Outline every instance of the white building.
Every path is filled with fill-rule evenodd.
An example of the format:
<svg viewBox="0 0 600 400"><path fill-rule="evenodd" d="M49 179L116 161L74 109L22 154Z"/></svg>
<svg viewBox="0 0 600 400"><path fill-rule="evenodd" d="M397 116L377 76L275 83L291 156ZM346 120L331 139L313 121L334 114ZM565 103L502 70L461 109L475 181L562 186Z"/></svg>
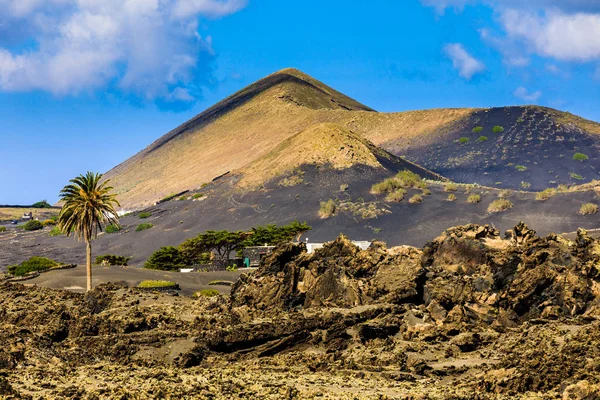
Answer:
<svg viewBox="0 0 600 400"><path fill-rule="evenodd" d="M314 252L314 251L323 247L325 243L306 243L307 251L309 254ZM366 250L370 247L372 242L368 241L351 241L351 242L362 250Z"/></svg>

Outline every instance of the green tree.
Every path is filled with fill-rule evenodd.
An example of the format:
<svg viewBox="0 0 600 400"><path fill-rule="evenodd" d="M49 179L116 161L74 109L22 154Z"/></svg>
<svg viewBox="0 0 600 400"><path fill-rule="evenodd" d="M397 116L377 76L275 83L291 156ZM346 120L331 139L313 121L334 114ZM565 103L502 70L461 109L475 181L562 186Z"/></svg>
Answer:
<svg viewBox="0 0 600 400"><path fill-rule="evenodd" d="M187 266L187 262L178 248L171 246L165 246L167 247L162 247L149 258L144 265L144 268L148 269L168 271L176 271Z"/></svg>
<svg viewBox="0 0 600 400"><path fill-rule="evenodd" d="M82 175L70 180L71 184L64 187L60 193L60 200L62 207L58 219L58 226L68 237L72 233L76 234L77 239L86 243L86 250L87 291L92 289L92 250L91 243L105 224L118 224L118 215L115 207L120 206L115 194L111 193L113 189L107 181L101 182L102 174L87 172L86 175Z"/></svg>
<svg viewBox="0 0 600 400"><path fill-rule="evenodd" d="M226 263L231 252L236 251L244 247L244 241L252 234L240 231L231 232L224 230L222 231L206 231L205 233L199 234L196 238L190 239L183 243L180 248L186 259L186 261L194 263L198 261L201 257L205 257L206 253L214 253L221 262Z"/></svg>

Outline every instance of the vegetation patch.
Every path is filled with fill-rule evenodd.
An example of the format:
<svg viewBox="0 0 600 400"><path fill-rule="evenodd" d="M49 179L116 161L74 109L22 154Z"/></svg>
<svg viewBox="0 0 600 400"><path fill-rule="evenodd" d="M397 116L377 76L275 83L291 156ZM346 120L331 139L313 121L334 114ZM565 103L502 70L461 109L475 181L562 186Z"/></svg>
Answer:
<svg viewBox="0 0 600 400"><path fill-rule="evenodd" d="M322 219L326 219L331 217L335 214L337 206L336 205L335 200L331 199L330 200L323 202L320 203L319 216Z"/></svg>
<svg viewBox="0 0 600 400"><path fill-rule="evenodd" d="M465 144L470 142L470 139L466 137L461 137L458 141L459 143L464 144Z"/></svg>
<svg viewBox="0 0 600 400"><path fill-rule="evenodd" d="M416 204L421 203L423 202L423 198L422 195L418 194L413 195L408 201L411 204Z"/></svg>
<svg viewBox="0 0 600 400"><path fill-rule="evenodd" d="M510 200L506 199L497 199L492 202L488 207L488 212L493 213L501 212L511 208L513 207L513 203Z"/></svg>
<svg viewBox="0 0 600 400"><path fill-rule="evenodd" d="M42 200L42 201L34 203L32 206L32 208L49 208L53 207L46 201L48 200Z"/></svg>
<svg viewBox="0 0 600 400"><path fill-rule="evenodd" d="M586 203L581 206L579 213L581 215L592 215L597 213L598 211L598 205L591 203Z"/></svg>
<svg viewBox="0 0 600 400"><path fill-rule="evenodd" d="M52 237L56 237L62 235L63 233L61 229L59 227L55 226L49 231L48 236Z"/></svg>
<svg viewBox="0 0 600 400"><path fill-rule="evenodd" d="M141 219L146 219L152 216L153 215L149 212L142 212L137 216Z"/></svg>
<svg viewBox="0 0 600 400"><path fill-rule="evenodd" d="M108 234L110 234L118 232L122 229L121 228L119 225L115 224L110 224L105 227L105 232Z"/></svg>
<svg viewBox="0 0 600 400"><path fill-rule="evenodd" d="M576 173L571 173L569 174L571 179L578 180L584 180L584 178L580 175Z"/></svg>
<svg viewBox="0 0 600 400"><path fill-rule="evenodd" d="M206 195L202 193L197 193L192 196L193 201L194 200L196 200L204 197Z"/></svg>
<svg viewBox="0 0 600 400"><path fill-rule="evenodd" d="M544 201L547 200L557 194L557 189L549 188L546 189L540 192L536 193L536 200L540 201Z"/></svg>
<svg viewBox="0 0 600 400"><path fill-rule="evenodd" d="M231 286L235 283L231 281L221 280L214 280L208 283L209 285L218 286Z"/></svg>
<svg viewBox="0 0 600 400"><path fill-rule="evenodd" d="M405 170L400 172L392 178L389 178L379 183L373 185L370 192L377 195L382 194L389 194L400 188L407 189L413 188L414 189L426 189L427 185L420 176L408 170Z"/></svg>
<svg viewBox="0 0 600 400"><path fill-rule="evenodd" d="M520 172L524 172L527 171L528 168L525 166L521 165L517 165L516 164L515 169Z"/></svg>
<svg viewBox="0 0 600 400"><path fill-rule="evenodd" d="M0 233L3 233L7 231L7 228L4 226L0 226Z"/></svg>
<svg viewBox="0 0 600 400"><path fill-rule="evenodd" d="M447 198L446 200L452 202L456 201L457 198L455 194L454 193L450 193Z"/></svg>
<svg viewBox="0 0 600 400"><path fill-rule="evenodd" d="M44 227L49 226L54 226L58 223L54 220L52 219L48 219L41 222Z"/></svg>
<svg viewBox="0 0 600 400"><path fill-rule="evenodd" d="M457 191L458 189L458 185L454 183L449 183L444 186L444 191L452 193Z"/></svg>
<svg viewBox="0 0 600 400"><path fill-rule="evenodd" d="M145 230L150 229L155 226L151 223L142 223L137 226L135 231L137 232Z"/></svg>
<svg viewBox="0 0 600 400"><path fill-rule="evenodd" d="M300 174L294 174L281 180L280 179L279 186L287 187L290 187L298 185L304 182L303 173L298 173Z"/></svg>
<svg viewBox="0 0 600 400"><path fill-rule="evenodd" d="M95 263L99 265L122 266L127 266L129 261L131 257L120 256L116 255L108 254L106 255L102 255L96 257Z"/></svg>
<svg viewBox="0 0 600 400"><path fill-rule="evenodd" d="M510 189L503 189L498 193L498 197L503 199L508 198L512 196L514 192Z"/></svg>
<svg viewBox="0 0 600 400"><path fill-rule="evenodd" d="M407 192L405 189L400 188L390 193L385 197L385 201L388 202L401 202L404 198Z"/></svg>
<svg viewBox="0 0 600 400"><path fill-rule="evenodd" d="M193 297L196 298L211 297L218 296L220 295L219 291L218 291L214 289L205 289L194 293Z"/></svg>
<svg viewBox="0 0 600 400"><path fill-rule="evenodd" d="M467 202L470 204L475 204L481 202L481 195L479 194L470 194L467 199Z"/></svg>
<svg viewBox="0 0 600 400"><path fill-rule="evenodd" d="M43 257L39 257L35 256L17 265L8 266L8 272L15 276L23 276L31 272L45 271L62 265L57 262L53 260Z"/></svg>
<svg viewBox="0 0 600 400"><path fill-rule="evenodd" d="M348 212L352 214L356 217L360 217L363 219L372 219L389 212L389 211L382 209L378 208L376 203L372 202L367 203L359 201L360 202L352 202L348 201L340 203L339 210L344 212Z"/></svg>
<svg viewBox="0 0 600 400"><path fill-rule="evenodd" d="M149 289L170 288L176 289L178 286L175 282L163 280L146 280L141 282L138 286L138 288Z"/></svg>
<svg viewBox="0 0 600 400"><path fill-rule="evenodd" d="M43 226L42 222L41 222L37 220L33 220L29 221L23 225L22 229L26 231L35 231L43 229L44 226Z"/></svg>
<svg viewBox="0 0 600 400"><path fill-rule="evenodd" d="M171 246L166 246L153 253L149 259L145 262L144 267L146 269L168 271L177 271L188 266L182 253L179 248Z"/></svg>
<svg viewBox="0 0 600 400"><path fill-rule="evenodd" d="M589 158L586 154L580 153L575 153L573 156L573 160L578 161L585 161L589 159Z"/></svg>
<svg viewBox="0 0 600 400"><path fill-rule="evenodd" d="M522 181L520 185L522 189L528 189L532 187L531 183L523 181Z"/></svg>
<svg viewBox="0 0 600 400"><path fill-rule="evenodd" d="M484 135L480 136L477 140L477 142L484 142L489 140L487 136L482 136Z"/></svg>
<svg viewBox="0 0 600 400"><path fill-rule="evenodd" d="M493 133L501 133L505 131L504 127L497 125L493 127L492 130Z"/></svg>
<svg viewBox="0 0 600 400"><path fill-rule="evenodd" d="M477 126L472 129L473 134L474 133L479 133L483 132L484 128L481 126Z"/></svg>

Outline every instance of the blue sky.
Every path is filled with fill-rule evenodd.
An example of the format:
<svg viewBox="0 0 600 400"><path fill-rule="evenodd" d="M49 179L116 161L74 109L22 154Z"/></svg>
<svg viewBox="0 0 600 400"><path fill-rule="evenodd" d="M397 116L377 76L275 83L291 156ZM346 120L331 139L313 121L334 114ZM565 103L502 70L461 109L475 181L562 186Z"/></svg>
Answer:
<svg viewBox="0 0 600 400"><path fill-rule="evenodd" d="M599 121L600 79L600 3L594 0L424 0L322 1L306 0L302 3L261 0L0 0L0 204L27 204L43 199L56 202L58 191L71 178L88 170L104 172L131 156L163 134L224 97L270 73L286 67L296 67L381 112L443 107L480 107L535 103L569 111Z"/></svg>

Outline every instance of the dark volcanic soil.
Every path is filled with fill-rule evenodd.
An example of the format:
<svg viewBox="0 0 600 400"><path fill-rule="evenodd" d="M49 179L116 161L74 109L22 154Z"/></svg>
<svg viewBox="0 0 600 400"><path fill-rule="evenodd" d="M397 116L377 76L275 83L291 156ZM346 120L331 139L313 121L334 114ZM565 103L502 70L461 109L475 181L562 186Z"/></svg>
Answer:
<svg viewBox="0 0 600 400"><path fill-rule="evenodd" d="M541 190L561 184L583 183L600 178L600 135L588 133L573 125L559 124L553 114L541 107L504 107L477 111L472 116L443 132L438 133L433 146L408 148L401 155L454 181L466 183L478 183L485 186L504 188L520 189L522 181L531 185L531 190ZM573 156L577 152L586 154L590 159L586 161L574 161ZM493 133L493 126L501 126L505 131L498 133ZM483 132L473 132L474 127L483 127ZM458 143L461 138L469 139L468 143ZM517 166L524 166L526 171L518 171ZM572 173L581 176L581 180L573 178ZM488 139L484 141L478 140L483 136Z"/></svg>
<svg viewBox="0 0 600 400"><path fill-rule="evenodd" d="M306 253L303 245L281 245L254 274L245 275L233 286L231 296L196 299L146 293L111 284L101 286L86 295L7 283L0 284L0 397L8 399L259 399L562 399L596 399L600 394L600 243L581 230L573 242L554 235L541 238L521 224L504 237L488 226L471 225L451 229L421 249L405 247L387 249L380 244L362 252L343 236L312 255Z"/></svg>
<svg viewBox="0 0 600 400"><path fill-rule="evenodd" d="M114 254L133 257L130 265L141 266L150 255L162 246L175 245L206 230L245 230L258 225L285 224L297 219L314 227L301 239L316 242L332 241L342 232L354 240L383 240L390 246L404 244L422 246L442 230L453 226L470 223L490 224L502 231L509 229L521 220L536 226L540 234L574 232L580 227L591 229L600 227L600 214L584 216L578 214L581 204L589 202L600 204L600 198L594 191L558 194L546 201L536 201L534 193L513 193L508 199L515 205L512 209L499 213L488 213L487 206L499 197L500 191L493 189L459 187L454 202L447 201L448 194L440 184L430 184L431 195L425 196L422 204L408 204L408 198L421 191L412 189L401 203L386 203L383 197L369 193L372 185L392 175L404 166L389 165L387 171L358 166L344 171L334 171L324 168L304 167L303 183L292 187L279 186L277 181L269 183L261 190L242 193L233 189L236 176L224 179L202 190L206 197L199 200L170 201L147 209L151 217L140 220L138 211L121 219L124 230L115 234L104 234L94 242L94 254ZM48 236L48 230L27 233L11 230L5 234L0 233L0 272L5 266L22 261L33 255L50 257L60 262L83 264L85 255L84 246L72 238ZM319 219L319 202L337 198L338 204L346 204L346 208L339 207L336 215L328 219ZM481 203L469 205L467 192L482 195ZM155 227L138 233L134 230L141 223L152 223ZM362 215L370 207L377 209L377 215ZM346 191L340 191L341 185L349 185Z"/></svg>

